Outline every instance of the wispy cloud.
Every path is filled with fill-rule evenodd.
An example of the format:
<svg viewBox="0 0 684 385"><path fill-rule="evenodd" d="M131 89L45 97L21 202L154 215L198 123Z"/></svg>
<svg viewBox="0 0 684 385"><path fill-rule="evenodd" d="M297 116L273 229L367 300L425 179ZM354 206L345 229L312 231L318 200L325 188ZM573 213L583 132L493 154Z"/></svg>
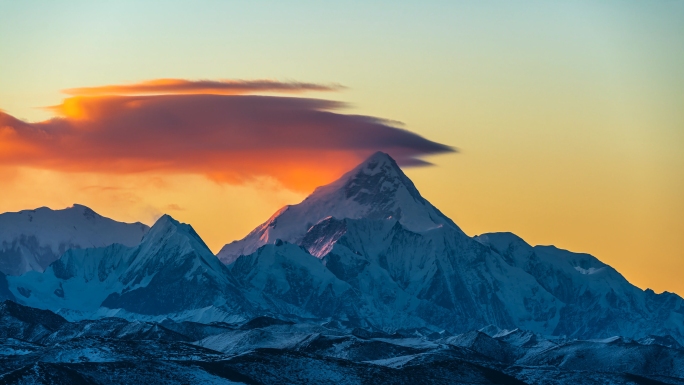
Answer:
<svg viewBox="0 0 684 385"><path fill-rule="evenodd" d="M173 203L165 206L164 207L165 210L179 211L183 211L186 209L175 203Z"/></svg>
<svg viewBox="0 0 684 385"><path fill-rule="evenodd" d="M333 179L375 151L380 150L390 153L402 165L427 164L419 158L425 155L454 152L452 147L431 141L397 126L395 122L367 116L340 113L343 103L312 98L245 95L191 94L181 90L181 94L145 95L106 95L69 97L61 104L52 108L61 117L37 123L27 123L0 111L0 165L27 166L71 172L134 173L153 171L157 172L202 174L218 182L241 183L259 177L272 177L292 189L307 190Z"/></svg>
<svg viewBox="0 0 684 385"><path fill-rule="evenodd" d="M62 91L70 95L134 95L157 94L218 94L229 95L273 92L294 93L312 91L335 91L345 88L338 84L323 84L299 82L284 82L273 80L200 80L168 79L156 79L132 84L74 88Z"/></svg>

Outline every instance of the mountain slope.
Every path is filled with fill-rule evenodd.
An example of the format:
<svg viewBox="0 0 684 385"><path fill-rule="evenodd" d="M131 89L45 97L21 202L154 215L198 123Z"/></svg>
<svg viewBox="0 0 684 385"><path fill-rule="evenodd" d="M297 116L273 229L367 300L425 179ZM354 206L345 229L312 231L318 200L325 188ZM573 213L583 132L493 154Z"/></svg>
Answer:
<svg viewBox="0 0 684 385"><path fill-rule="evenodd" d="M423 320L424 325L431 325L454 332L460 332L492 324L508 327L519 326L534 330L551 331L556 327L563 304L538 285L533 278L520 269L503 263L500 256L468 237L459 230L449 227L440 227L418 233L410 231L395 220L361 220L343 219L345 233L335 232L337 238L323 260L333 274L367 296L373 297L376 305L382 304L392 309L378 326L391 329L415 327L419 325L402 325L400 321L412 319L404 314ZM310 232L323 236L314 226ZM323 222L316 226L330 227Z"/></svg>
<svg viewBox="0 0 684 385"><path fill-rule="evenodd" d="M102 247L117 243L129 246L137 245L149 228L141 223L122 223L101 216L87 207L79 204L62 210L52 210L46 207L30 210L0 214L0 271L6 274L19 275L31 270L42 271L66 251L73 248L83 248Z"/></svg>
<svg viewBox="0 0 684 385"><path fill-rule="evenodd" d="M396 219L409 230L420 231L442 226L448 226L458 229L456 225L422 197L411 181L401 170L393 159L385 153L378 152L331 184L318 188L302 202L296 205L286 206L278 211L267 221L248 234L244 239L225 245L217 256L227 265L242 255L251 254L264 244L272 244L278 239L292 243L298 243L310 227L326 217L345 218Z"/></svg>
<svg viewBox="0 0 684 385"><path fill-rule="evenodd" d="M349 314L357 314L353 307L358 306L358 296L347 283L340 280L326 268L320 260L314 257L298 246L283 242L278 242L273 245L265 245L251 255L239 257L229 268L237 281L241 283L250 299L276 314L290 314L305 317L343 317Z"/></svg>
<svg viewBox="0 0 684 385"><path fill-rule="evenodd" d="M279 316L320 319L334 319L350 327L365 327L376 329L419 328L431 325L413 312L416 308L430 304L406 294L383 270L369 270L363 273L362 286L357 281L341 279L335 271L326 266L326 261L313 256L301 247L278 240L275 245L264 245L251 255L239 257L233 264L229 265L232 273L245 289L249 299L273 316Z"/></svg>
<svg viewBox="0 0 684 385"><path fill-rule="evenodd" d="M301 246L312 255L321 259L328 272L350 287L358 305L344 315L348 321L386 331L424 327L455 332L477 329L490 324L509 329L521 328L543 335L562 335L580 338L603 338L618 334L638 339L650 335L671 335L679 342L684 341L684 303L680 297L668 293L660 295L634 287L613 269L589 255L576 254L549 247L531 247L513 235L486 235L470 238L421 196L410 181L386 154L378 153L335 182L318 189L300 204L286 207L243 239L226 246L219 255L227 263L246 251L281 239ZM262 265L254 263L240 268L243 276L258 276L266 271L272 276L286 277L289 269L281 264ZM298 284L317 281L314 273L303 269ZM295 304L304 300L289 296L288 303ZM314 293L321 289L314 285L307 290ZM301 249L292 248L292 253L301 254ZM307 291L300 288L299 292L306 296Z"/></svg>
<svg viewBox="0 0 684 385"><path fill-rule="evenodd" d="M563 335L574 338L604 338L616 335L628 336L632 338L646 337L650 334L659 335L673 335L680 341L684 340L684 299L672 293L655 294L652 290L644 291L631 284L614 269L588 254L574 253L551 246L531 246L520 238L510 233L490 233L475 237L476 240L498 252L508 264L521 268L527 272L546 290L567 305L562 310L560 321L552 334Z"/></svg>
<svg viewBox="0 0 684 385"><path fill-rule="evenodd" d="M23 304L40 308L75 311L72 315L77 319L79 312L84 316L92 316L98 314L113 314L106 309L116 309L123 314L127 313L152 316L197 312L205 308L219 308L238 317L249 307L227 268L215 257L191 227L180 223L166 215L159 219L136 248L117 244L102 248L69 251L44 272L30 272L18 277L8 277L11 293Z"/></svg>

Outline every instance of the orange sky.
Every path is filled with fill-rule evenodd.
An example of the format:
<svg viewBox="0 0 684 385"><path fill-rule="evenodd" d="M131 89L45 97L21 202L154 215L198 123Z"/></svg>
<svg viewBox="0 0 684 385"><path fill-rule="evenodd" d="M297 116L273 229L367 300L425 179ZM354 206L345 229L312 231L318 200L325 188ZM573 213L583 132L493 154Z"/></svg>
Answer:
<svg viewBox="0 0 684 385"><path fill-rule="evenodd" d="M542 2L365 2L337 4L238 4L202 1L191 6L175 2L119 2L2 2L0 11L0 99L0 127L0 212L47 206L61 208L79 202L115 219L150 223L164 212L193 225L213 250L249 232L284 204L299 202L318 183L332 178L384 142L407 166L418 157L436 166L404 168L422 193L470 235L491 231L512 231L533 244L552 244L571 250L591 253L614 267L639 287L684 294L684 152L684 23L684 3L627 1L554 3ZM333 114L288 137L285 131L268 134L270 152L254 144L259 135L220 136L208 128L224 117L213 113L193 114L192 97L207 92L237 100L256 94L294 98L302 120L323 109ZM205 123L187 131L193 121L165 134L160 117L149 113L174 99L176 116L206 118ZM375 129L376 136L340 135L336 125L351 122ZM249 156L224 152L235 139L250 144ZM339 101L320 108L299 100L309 98ZM155 116L154 124L129 125L124 120ZM171 159L156 142L168 145L184 156ZM56 112L43 107L62 105L63 120L52 120ZM210 155L192 144L216 145ZM313 134L322 120L327 128L317 139ZM54 130L67 124L67 135L54 136ZM315 139L328 145L315 151ZM268 79L245 82L220 79ZM157 127L155 132L139 131L145 127ZM405 135L403 128L425 140ZM309 143L295 151L298 140ZM458 147L457 154L440 145ZM23 123L25 130L7 129ZM245 127L246 119L232 127Z"/></svg>

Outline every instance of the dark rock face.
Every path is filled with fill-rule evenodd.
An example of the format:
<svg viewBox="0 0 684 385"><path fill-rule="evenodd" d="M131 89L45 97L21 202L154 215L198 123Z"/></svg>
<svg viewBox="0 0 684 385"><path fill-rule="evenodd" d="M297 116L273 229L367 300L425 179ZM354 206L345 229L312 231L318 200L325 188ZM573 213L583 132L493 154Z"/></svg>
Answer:
<svg viewBox="0 0 684 385"><path fill-rule="evenodd" d="M9 242L5 241L0 245L0 271L9 275L21 275L26 269L22 266L25 253L32 255L39 264L39 268L43 270L51 263L58 259L66 250L73 248L79 248L78 245L62 243L56 252L50 247L40 245L38 239L33 235L27 236L22 234L20 237Z"/></svg>
<svg viewBox="0 0 684 385"><path fill-rule="evenodd" d="M295 323L265 316L261 316L253 319L247 322L240 327L241 330L248 330L267 327L277 325L292 325Z"/></svg>
<svg viewBox="0 0 684 385"><path fill-rule="evenodd" d="M6 275L4 273L0 272L0 301L7 300L15 301L15 298L14 296L9 289L9 283L8 283Z"/></svg>
<svg viewBox="0 0 684 385"><path fill-rule="evenodd" d="M394 160L381 154L376 154L365 163L365 167L353 174L341 188L346 199L350 199L362 205L374 208L365 218L370 219L386 219L390 217L400 220L402 216L402 209L396 207L395 196L400 187L405 187L410 197L419 203L424 200L411 180L405 176Z"/></svg>
<svg viewBox="0 0 684 385"><path fill-rule="evenodd" d="M29 342L40 342L43 338L68 323L66 320L50 311L31 308L20 305L12 301L6 300L0 306L0 337L5 338L11 338Z"/></svg>

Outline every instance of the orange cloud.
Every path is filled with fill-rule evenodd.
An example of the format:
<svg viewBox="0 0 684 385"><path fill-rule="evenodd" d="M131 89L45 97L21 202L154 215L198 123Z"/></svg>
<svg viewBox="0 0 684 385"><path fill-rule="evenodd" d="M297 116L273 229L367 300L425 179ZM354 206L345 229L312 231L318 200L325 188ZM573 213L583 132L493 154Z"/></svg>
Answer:
<svg viewBox="0 0 684 385"><path fill-rule="evenodd" d="M332 180L375 151L380 150L390 153L402 165L422 165L421 156L456 151L451 147L430 141L414 133L395 127L391 122L373 117L338 113L343 104L334 101L296 97L282 97L247 95L174 94L126 96L108 95L71 97L52 109L61 117L37 123L26 123L0 111L0 166L24 166L70 172L88 172L126 174L153 171L157 172L201 174L219 182L238 184L260 177L272 177L291 189L305 191Z"/></svg>
<svg viewBox="0 0 684 385"><path fill-rule="evenodd" d="M247 94L259 92L280 92L293 93L309 91L334 91L342 89L342 85L334 84L321 84L298 82L282 82L271 80L222 80L218 81L208 80L200 80L194 81L182 79L155 79L138 83L123 85L110 85L94 87L87 87L68 89L62 92L71 95L133 95L156 94L222 94L226 95Z"/></svg>
<svg viewBox="0 0 684 385"><path fill-rule="evenodd" d="M184 208L177 204L173 203L165 206L164 208L168 210L179 211L185 211L185 208Z"/></svg>

